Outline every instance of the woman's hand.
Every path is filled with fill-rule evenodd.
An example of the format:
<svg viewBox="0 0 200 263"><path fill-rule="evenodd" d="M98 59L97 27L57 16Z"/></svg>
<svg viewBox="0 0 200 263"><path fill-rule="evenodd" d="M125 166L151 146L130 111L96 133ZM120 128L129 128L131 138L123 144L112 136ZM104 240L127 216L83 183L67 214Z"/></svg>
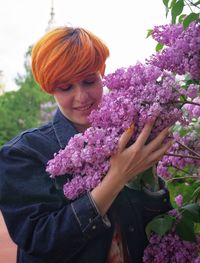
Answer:
<svg viewBox="0 0 200 263"><path fill-rule="evenodd" d="M168 136L169 132L169 128L164 129L156 138L149 143L145 145L146 142L151 132L154 123L149 123L151 124L146 124L138 138L132 145L126 148L127 144L129 141L134 131L133 126L123 133L119 140L117 152L111 157L111 164L110 168L108 172L100 184L95 188L91 191L91 195L99 210L103 216L107 211L116 197L122 189L126 183L135 178L139 174L152 166L159 161L170 147L172 144L172 140L165 144L163 144L164 139Z"/></svg>
<svg viewBox="0 0 200 263"><path fill-rule="evenodd" d="M163 144L164 139L169 135L169 127L160 132L158 136L148 144L145 144L151 132L154 123L149 123L145 125L145 126L136 141L130 146L127 149L126 146L132 135L134 131L134 127L130 128L123 133L119 140L117 152L111 158L111 165L110 169L115 176L120 177L124 184L133 179L139 174L144 171L151 167L160 160L167 151L172 145L172 141L170 141L165 144Z"/></svg>

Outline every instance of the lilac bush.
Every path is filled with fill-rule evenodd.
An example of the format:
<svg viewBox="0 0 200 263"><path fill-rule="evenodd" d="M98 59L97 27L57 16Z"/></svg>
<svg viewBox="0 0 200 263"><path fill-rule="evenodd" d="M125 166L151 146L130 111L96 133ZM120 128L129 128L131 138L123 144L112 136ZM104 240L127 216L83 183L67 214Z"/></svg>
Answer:
<svg viewBox="0 0 200 263"><path fill-rule="evenodd" d="M134 123L134 133L131 139L130 144L135 141L146 123L155 120L155 123L151 134L148 140L152 140L162 130L173 125L178 122L182 127L189 125L195 114L196 118L199 118L199 83L191 83L187 86L183 85L183 80L176 77L180 74L190 73L192 77L200 79L199 70L199 59L200 45L198 45L200 25L197 23L193 23L184 31L181 25L169 25L155 28L152 34L154 38L166 44L167 48L152 57L146 64L138 63L133 66L118 69L113 73L106 75L103 81L104 85L109 89L108 93L104 95L98 109L92 112L89 117L92 126L84 132L76 135L71 139L65 149L56 154L53 159L48 162L46 171L53 177L70 173L71 176L64 186L64 193L68 199L74 199L85 192L89 191L98 185L107 172L110 166L109 160L112 154L116 151L119 138L124 131ZM178 149L182 140L189 141L189 135L184 138L179 138L175 133L174 137L181 141L173 146L169 155L164 157L158 165L157 171L159 176L169 177L170 172L167 167L172 166L181 169L187 164L198 166L200 162L199 135L195 140L194 158L191 158L191 149L188 153L189 146L185 150ZM184 64L184 68L179 68ZM186 157L189 153L190 158Z"/></svg>

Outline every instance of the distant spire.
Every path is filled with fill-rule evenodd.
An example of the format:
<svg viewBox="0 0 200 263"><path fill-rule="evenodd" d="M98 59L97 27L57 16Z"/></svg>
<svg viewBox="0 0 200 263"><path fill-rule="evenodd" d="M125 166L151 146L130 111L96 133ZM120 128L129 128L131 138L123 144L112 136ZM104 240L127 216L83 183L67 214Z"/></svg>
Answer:
<svg viewBox="0 0 200 263"><path fill-rule="evenodd" d="M49 18L48 24L46 30L47 31L48 31L54 28L55 26L55 22L54 15L55 17L54 6L54 2L55 1L51 0L51 5L50 20Z"/></svg>

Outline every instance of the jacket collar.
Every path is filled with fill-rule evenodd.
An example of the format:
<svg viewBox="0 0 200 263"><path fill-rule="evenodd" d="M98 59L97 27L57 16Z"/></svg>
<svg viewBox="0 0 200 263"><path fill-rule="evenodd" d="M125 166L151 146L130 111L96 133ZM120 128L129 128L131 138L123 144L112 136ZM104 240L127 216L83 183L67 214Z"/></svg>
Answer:
<svg viewBox="0 0 200 263"><path fill-rule="evenodd" d="M78 133L77 131L70 121L61 113L60 109L57 109L56 113L53 119L53 128L55 132L56 137L60 146L60 148L64 149L71 137Z"/></svg>

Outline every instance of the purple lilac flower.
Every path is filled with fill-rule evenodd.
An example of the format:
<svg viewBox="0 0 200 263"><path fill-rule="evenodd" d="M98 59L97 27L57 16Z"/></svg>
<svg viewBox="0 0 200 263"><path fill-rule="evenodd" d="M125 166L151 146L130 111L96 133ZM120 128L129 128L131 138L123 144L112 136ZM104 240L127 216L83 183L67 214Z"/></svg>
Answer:
<svg viewBox="0 0 200 263"><path fill-rule="evenodd" d="M183 196L180 194L176 196L175 199L176 204L180 207L181 205L182 207L183 200Z"/></svg>
<svg viewBox="0 0 200 263"><path fill-rule="evenodd" d="M187 29L184 30L182 26L177 24L177 25L156 26L153 31L152 35L154 39L168 46L161 51L156 54L157 55L152 55L150 59L147 60L147 64L148 63L158 66L161 70L165 69L176 73L181 75L184 74L189 73L193 79L200 80L200 24L196 22L192 22Z"/></svg>
<svg viewBox="0 0 200 263"><path fill-rule="evenodd" d="M197 98L200 91L200 85L196 84L190 84L188 87L186 94L189 98L193 99Z"/></svg>
<svg viewBox="0 0 200 263"><path fill-rule="evenodd" d="M187 112L189 114L189 117L192 119L193 117L200 117L200 106L199 106L200 105L200 98L196 98L192 101L193 103L197 103L197 104L186 104L184 105L184 108ZM199 104L198 106L197 104Z"/></svg>
<svg viewBox="0 0 200 263"><path fill-rule="evenodd" d="M192 154L189 150L181 146L180 143L187 146L189 148L195 152L199 155L200 155L200 146L199 137L197 133L194 132L192 133L183 137L181 137L178 133L174 133L173 136L177 142L174 143L170 149L168 153L180 155L181 156L171 156L165 155L159 163L158 162L157 169L157 174L165 179L168 179L172 177L172 175L170 171L169 170L170 167L174 167L181 170L187 165L192 165L190 166L197 169L200 165L200 160L191 158L187 158L187 156L191 156Z"/></svg>

